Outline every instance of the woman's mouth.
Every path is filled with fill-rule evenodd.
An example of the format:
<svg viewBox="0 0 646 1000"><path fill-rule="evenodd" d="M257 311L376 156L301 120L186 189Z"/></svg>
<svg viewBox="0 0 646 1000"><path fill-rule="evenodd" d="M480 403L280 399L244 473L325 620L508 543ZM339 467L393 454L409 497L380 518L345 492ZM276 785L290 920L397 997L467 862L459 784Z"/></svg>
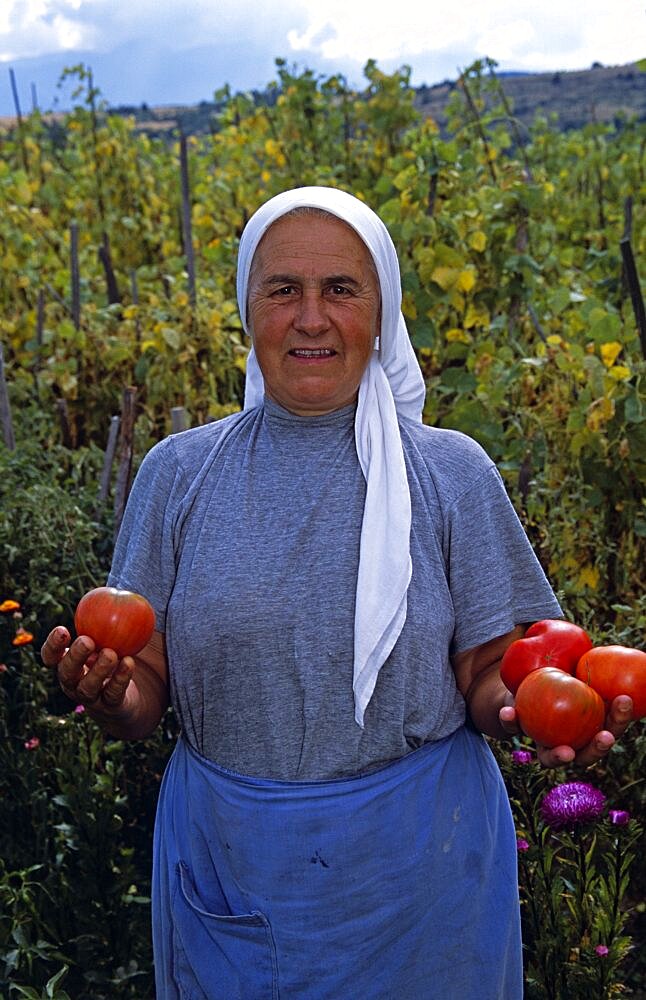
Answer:
<svg viewBox="0 0 646 1000"><path fill-rule="evenodd" d="M336 351L332 349L326 348L309 349L303 348L294 348L289 351L290 355L298 358L309 359L329 358L336 355Z"/></svg>

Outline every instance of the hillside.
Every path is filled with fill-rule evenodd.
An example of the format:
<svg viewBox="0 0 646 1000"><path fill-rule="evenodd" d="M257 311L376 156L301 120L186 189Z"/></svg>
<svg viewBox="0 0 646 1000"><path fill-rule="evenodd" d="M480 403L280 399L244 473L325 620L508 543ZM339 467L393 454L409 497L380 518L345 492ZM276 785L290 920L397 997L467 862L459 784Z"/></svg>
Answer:
<svg viewBox="0 0 646 1000"><path fill-rule="evenodd" d="M554 119L561 130L577 129L591 122L610 122L620 117L646 121L646 73L634 63L617 67L595 66L588 71L501 75L499 79L516 117L527 126L539 115ZM424 114L434 118L440 126L446 125L446 103L456 86L455 82L446 81L436 86L420 88L417 92L417 103Z"/></svg>
<svg viewBox="0 0 646 1000"><path fill-rule="evenodd" d="M589 70L547 73L501 75L499 79L518 119L528 127L538 114L554 118L558 128L565 130L577 128L594 121L611 122L619 116L646 122L646 73L634 63L616 67L595 66ZM187 135L208 133L214 128L217 104L205 101L195 106L150 107L146 106L112 108L113 112L135 116L138 129L157 135L180 129ZM447 80L437 85L419 87L416 91L416 104L424 115L433 117L442 128L446 123L446 105L457 83ZM263 100L264 95L258 94L258 100Z"/></svg>

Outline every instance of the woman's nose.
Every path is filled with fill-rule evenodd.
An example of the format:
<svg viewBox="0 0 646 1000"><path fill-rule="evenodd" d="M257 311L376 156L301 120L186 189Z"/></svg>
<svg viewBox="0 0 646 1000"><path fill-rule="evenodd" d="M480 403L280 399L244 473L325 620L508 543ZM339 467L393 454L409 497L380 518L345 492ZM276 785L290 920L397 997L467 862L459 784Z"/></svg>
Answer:
<svg viewBox="0 0 646 1000"><path fill-rule="evenodd" d="M304 291L295 314L294 325L296 329L311 336L324 332L330 326L324 301L319 291Z"/></svg>

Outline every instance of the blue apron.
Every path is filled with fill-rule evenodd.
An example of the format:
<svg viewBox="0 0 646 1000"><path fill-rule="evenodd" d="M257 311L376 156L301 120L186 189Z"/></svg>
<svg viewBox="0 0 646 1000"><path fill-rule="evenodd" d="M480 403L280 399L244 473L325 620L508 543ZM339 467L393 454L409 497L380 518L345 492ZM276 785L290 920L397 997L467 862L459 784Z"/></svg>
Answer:
<svg viewBox="0 0 646 1000"><path fill-rule="evenodd" d="M506 792L497 764L483 738L464 726L449 738L427 745L378 770L362 776L324 781L288 782L247 777L222 769L179 740L164 776L156 821L153 881L153 939L158 1000L468 1000L520 1000L523 992L515 833Z"/></svg>

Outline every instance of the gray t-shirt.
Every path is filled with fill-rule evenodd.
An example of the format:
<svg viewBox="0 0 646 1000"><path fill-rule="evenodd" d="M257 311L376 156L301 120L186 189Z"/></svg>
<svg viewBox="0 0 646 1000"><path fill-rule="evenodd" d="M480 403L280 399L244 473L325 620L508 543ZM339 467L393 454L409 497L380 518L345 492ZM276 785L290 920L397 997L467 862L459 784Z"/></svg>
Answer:
<svg viewBox="0 0 646 1000"><path fill-rule="evenodd" d="M264 405L164 439L148 453L136 477L117 543L109 584L142 592L155 607L158 629L166 634L172 701L186 738L201 754L236 772L287 780L326 779L362 773L453 732L464 721L465 705L456 687L449 657L509 631L515 624L561 615L561 611L508 498L498 471L477 442L457 432L432 428L401 418L400 424L412 502L411 554L413 567L405 626L381 672L361 730L354 720L352 681L355 590L365 486L354 443L354 406L316 417L298 417L266 399Z"/></svg>

